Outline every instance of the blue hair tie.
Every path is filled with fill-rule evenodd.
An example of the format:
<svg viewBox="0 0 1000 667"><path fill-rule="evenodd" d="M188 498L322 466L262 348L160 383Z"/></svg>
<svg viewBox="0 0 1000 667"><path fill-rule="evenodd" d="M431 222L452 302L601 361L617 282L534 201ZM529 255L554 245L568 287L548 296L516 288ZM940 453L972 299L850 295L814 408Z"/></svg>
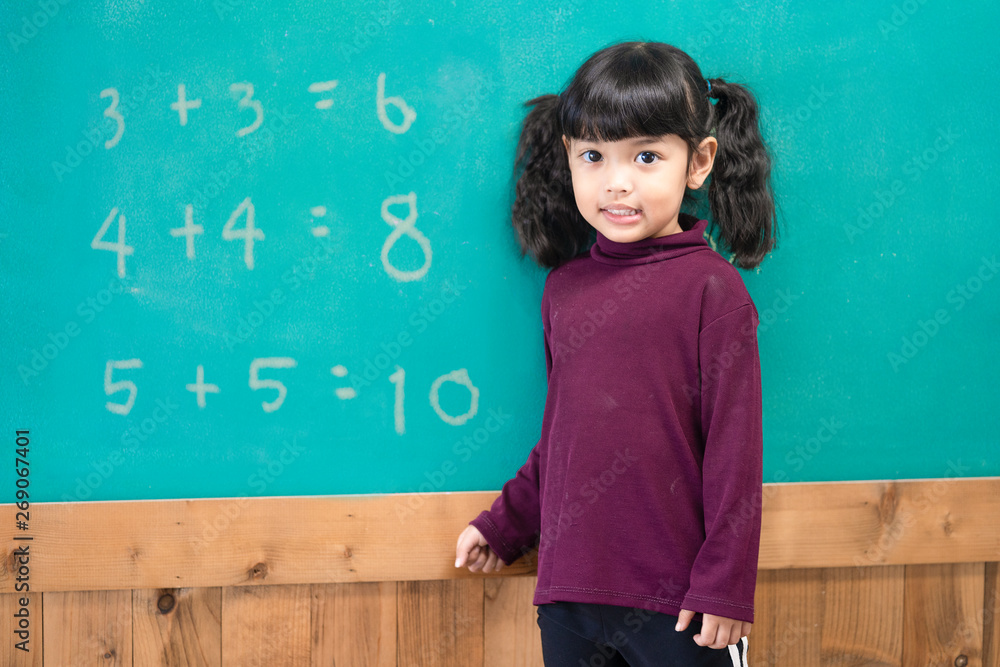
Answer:
<svg viewBox="0 0 1000 667"><path fill-rule="evenodd" d="M711 85L710 80L706 79L706 82L708 86L708 90L707 95L710 96L711 92Z"/></svg>

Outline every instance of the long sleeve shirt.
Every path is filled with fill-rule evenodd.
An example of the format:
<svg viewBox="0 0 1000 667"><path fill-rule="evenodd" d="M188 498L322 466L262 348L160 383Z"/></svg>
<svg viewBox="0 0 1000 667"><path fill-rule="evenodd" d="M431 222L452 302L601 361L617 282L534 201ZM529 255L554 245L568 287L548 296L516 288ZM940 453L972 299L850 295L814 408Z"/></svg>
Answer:
<svg viewBox="0 0 1000 667"><path fill-rule="evenodd" d="M612 241L600 233L589 251L553 269L546 278L541 305L548 387L539 440L514 478L508 480L491 508L470 521L507 565L537 549L536 605L560 600L629 606L677 615L683 609L706 613L752 622L759 545L762 489L762 412L756 309L737 270L709 246L703 235L708 222L681 213L681 233L626 243Z"/></svg>

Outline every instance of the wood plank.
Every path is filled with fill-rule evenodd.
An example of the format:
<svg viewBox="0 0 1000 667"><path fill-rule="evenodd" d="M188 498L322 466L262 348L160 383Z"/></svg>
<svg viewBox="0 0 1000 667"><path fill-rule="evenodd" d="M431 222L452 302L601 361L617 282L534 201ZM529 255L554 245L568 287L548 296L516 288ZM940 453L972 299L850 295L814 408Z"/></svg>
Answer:
<svg viewBox="0 0 1000 667"><path fill-rule="evenodd" d="M311 663L313 667L327 667L331 665L364 665L372 667L396 667L397 663L397 595L395 582L347 584L316 584L311 586Z"/></svg>
<svg viewBox="0 0 1000 667"><path fill-rule="evenodd" d="M43 594L30 592L0 594L0 636L3 640L0 644L0 665L15 667L42 667L43 647ZM22 599L28 600L26 605L21 604ZM24 634L16 635L15 632Z"/></svg>
<svg viewBox="0 0 1000 667"><path fill-rule="evenodd" d="M983 642L982 609L985 581L985 563L961 563L957 564L906 565L904 618L903 665L982 667L982 650Z"/></svg>
<svg viewBox="0 0 1000 667"><path fill-rule="evenodd" d="M983 665L1000 665L1000 562L985 563L985 587L982 617L983 625Z"/></svg>
<svg viewBox="0 0 1000 667"><path fill-rule="evenodd" d="M53 591L230 586L461 579L533 574L533 565L524 558L504 569L503 575L484 575L453 567L455 539L471 519L495 500L496 491L358 496L229 498L223 499L38 504L32 526L37 550L32 559L32 590ZM1000 524L994 520L1000 497L1000 478L766 485L759 566L763 569L842 567L894 564L992 561L1000 551ZM12 539L14 505L0 505L1 536L8 560L16 545ZM0 592L12 592L14 583L9 571L0 571ZM823 530L802 530L802 526L823 526ZM399 543L408 544L404 555L397 548Z"/></svg>
<svg viewBox="0 0 1000 667"><path fill-rule="evenodd" d="M821 662L824 667L899 667L902 662L904 583L905 566L873 566L857 568L832 568L823 570L824 586L823 590L824 612L822 617Z"/></svg>
<svg viewBox="0 0 1000 667"><path fill-rule="evenodd" d="M537 576L515 576L484 579L485 606L484 611L484 667L543 667L542 657L540 631L537 621L537 607L532 603L537 582Z"/></svg>
<svg viewBox="0 0 1000 667"><path fill-rule="evenodd" d="M1000 551L1000 522L996 522L996 508L1000 502L1000 478L944 478L933 480L786 484L764 493L760 563L762 569L862 566L889 564L972 562L993 560ZM822 526L822 530L802 530L801 526Z"/></svg>
<svg viewBox="0 0 1000 667"><path fill-rule="evenodd" d="M397 590L398 664L408 667L484 667L483 644L483 581L466 579L454 581L399 581Z"/></svg>
<svg viewBox="0 0 1000 667"><path fill-rule="evenodd" d="M423 494L318 497L281 497L153 501L67 503L37 504L33 532L37 549L32 572L32 589L41 591L230 586L264 584L297 584L408 580L481 579L483 575L454 567L454 544L460 531L496 497L494 493ZM13 591L13 581L8 573L0 572L0 593ZM529 573L530 566L522 562L506 569L506 574ZM15 547L9 530L3 537L8 556ZM408 503L412 495L421 495L414 511ZM14 505L0 505L0 518ZM398 550L401 543L408 544L405 554ZM103 534L102 541L93 540L94 534Z"/></svg>
<svg viewBox="0 0 1000 667"><path fill-rule="evenodd" d="M138 667L183 665L187 667L218 667L222 665L221 644L221 587L194 589L137 589L132 591L133 609L133 642L134 664Z"/></svg>
<svg viewBox="0 0 1000 667"><path fill-rule="evenodd" d="M222 664L244 667L271 667L276 664L285 667L310 667L310 633L310 587L306 585L277 585L273 586L253 586L227 587L222 590Z"/></svg>
<svg viewBox="0 0 1000 667"><path fill-rule="evenodd" d="M131 667L133 663L132 650L132 591L91 591L85 592L48 593L43 596L44 612L44 664L49 665L68 665L84 667L90 665L105 667Z"/></svg>
<svg viewBox="0 0 1000 667"><path fill-rule="evenodd" d="M794 665L798 667L821 667L820 645L822 641L825 583L823 569L787 569L759 572L755 601L755 622L748 637L748 665Z"/></svg>
<svg viewBox="0 0 1000 667"><path fill-rule="evenodd" d="M236 620L227 625L225 661L168 649L184 636L182 627L197 628L203 646L213 624L219 629L221 589L174 590L174 608L162 614L157 606L166 591L109 591L44 594L45 618L36 629L47 629L46 664L131 664L129 633L134 629L134 664L242 664L486 665L541 665L540 644L532 599L535 577L485 577L478 588L475 580L399 583L406 603L396 608L396 583L231 587L227 609ZM1000 580L997 563L762 571L757 582L757 622L750 636L750 664L780 664L871 667L963 664L972 667L998 665L996 638L1000 636ZM0 665L41 664L42 650L35 650L29 662L3 660ZM150 647L154 644L169 650L160 657ZM297 637L298 650L288 645L288 634ZM395 637L398 622L402 636L397 654ZM10 605L10 594L0 597L0 605Z"/></svg>

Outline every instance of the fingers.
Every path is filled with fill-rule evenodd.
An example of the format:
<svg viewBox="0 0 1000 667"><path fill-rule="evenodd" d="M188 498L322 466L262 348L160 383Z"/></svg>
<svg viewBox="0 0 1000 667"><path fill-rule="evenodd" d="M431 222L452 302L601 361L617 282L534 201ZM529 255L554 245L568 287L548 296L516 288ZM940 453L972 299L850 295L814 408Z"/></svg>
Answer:
<svg viewBox="0 0 1000 667"><path fill-rule="evenodd" d="M482 546L476 545L470 550L467 561L469 570L473 572L481 572L486 573L499 571L503 565L503 560L487 546Z"/></svg>
<svg viewBox="0 0 1000 667"><path fill-rule="evenodd" d="M477 537L472 533L476 529L470 525L458 537L456 548L456 561L455 566L460 567L468 561L470 555L470 551L477 542Z"/></svg>
<svg viewBox="0 0 1000 667"><path fill-rule="evenodd" d="M693 638L696 644L709 647L716 648L715 644L717 632L717 623L707 614L703 614L701 633L695 634Z"/></svg>
<svg viewBox="0 0 1000 667"><path fill-rule="evenodd" d="M456 547L456 558L455 567L467 566L471 572L499 572L504 564L501 558L491 549L483 536L474 526L470 525L459 536Z"/></svg>
<svg viewBox="0 0 1000 667"><path fill-rule="evenodd" d="M501 558L493 551L489 548L489 555L483 572L499 572L503 565L504 564Z"/></svg>
<svg viewBox="0 0 1000 667"><path fill-rule="evenodd" d="M721 623L716 616L708 614L703 614L702 630L692 638L699 645L715 649L722 649L729 645L735 644L740 641L743 622L727 619L723 619Z"/></svg>
<svg viewBox="0 0 1000 667"><path fill-rule="evenodd" d="M742 622L735 622L728 628L728 632L724 635L721 631L718 637L719 641L724 643L722 646L718 646L717 648L725 648L725 646L731 645L739 643L741 635L740 631L742 626Z"/></svg>
<svg viewBox="0 0 1000 667"><path fill-rule="evenodd" d="M694 611L686 610L682 610L678 616L678 622L675 627L675 631L682 631L686 629L696 613Z"/></svg>

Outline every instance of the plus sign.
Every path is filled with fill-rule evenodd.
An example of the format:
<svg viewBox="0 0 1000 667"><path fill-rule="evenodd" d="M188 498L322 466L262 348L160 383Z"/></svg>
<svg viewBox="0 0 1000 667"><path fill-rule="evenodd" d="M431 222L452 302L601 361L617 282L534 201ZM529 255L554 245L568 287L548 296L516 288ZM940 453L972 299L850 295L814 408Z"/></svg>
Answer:
<svg viewBox="0 0 1000 667"><path fill-rule="evenodd" d="M189 260L194 258L195 254L194 247L194 235L203 234L203 226L193 224L193 205L187 204L185 211L185 226L181 228L174 228L169 230L171 235L175 237L186 236L186 255Z"/></svg>
<svg viewBox="0 0 1000 667"><path fill-rule="evenodd" d="M196 392L197 396L197 404L199 408L204 408L206 404L205 397L205 393L220 393L220 389L216 384L204 384L204 370L202 365L197 365L197 371L196 382L192 384L186 384L186 390Z"/></svg>
<svg viewBox="0 0 1000 667"><path fill-rule="evenodd" d="M184 84L178 84L178 100L170 105L170 108L179 112L180 125L185 126L187 122L187 113L188 109L200 108L201 104L200 98L189 102L186 100Z"/></svg>

